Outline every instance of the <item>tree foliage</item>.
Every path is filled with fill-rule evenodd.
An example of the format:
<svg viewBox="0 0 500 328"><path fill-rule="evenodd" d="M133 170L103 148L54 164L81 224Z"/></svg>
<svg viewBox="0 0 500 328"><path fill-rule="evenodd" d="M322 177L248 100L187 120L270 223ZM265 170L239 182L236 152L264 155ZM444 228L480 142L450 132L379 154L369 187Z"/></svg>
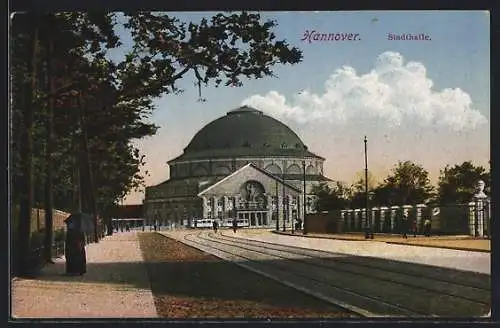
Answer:
<svg viewBox="0 0 500 328"><path fill-rule="evenodd" d="M73 186L76 161L81 168L83 158L89 158L91 175L83 178L93 180L86 191L95 196L100 211L114 204L132 189L141 186L144 178L139 172L146 159L131 141L155 134L158 127L149 121L154 108L154 100L162 95L181 92L175 83L189 74L195 77L199 89L203 84L242 86L242 78L256 79L274 75L272 69L277 64L297 64L303 57L297 48L289 46L285 40L277 40L273 30L277 23L273 21L262 21L259 14L247 13L224 13L196 22L183 23L169 14L143 12L126 14L123 26L133 36L133 45L122 62L113 62L106 57L109 49L119 47L122 41L116 31L120 24L115 13L83 12L48 14L16 14L11 22L11 140L11 169L13 202L21 207L21 222L27 223L33 202L39 207L44 200L43 183L47 180L48 160L55 171L53 182L54 207L67 210L74 208ZM47 131L47 119L53 124L53 134ZM53 115L47 115L50 102ZM51 41L54 49L48 51ZM49 144L53 150L46 151Z"/></svg>
<svg viewBox="0 0 500 328"><path fill-rule="evenodd" d="M474 166L471 161L466 161L461 164L454 165L453 167L447 165L440 173L438 184L438 200L440 204L461 203L469 202L473 197L478 180L483 180L489 188L491 181L490 173L482 166Z"/></svg>
<svg viewBox="0 0 500 328"><path fill-rule="evenodd" d="M347 208L351 194L351 189L345 184L339 181L334 181L332 188L326 182L322 182L312 187L311 193L317 197L317 201L315 204L316 208L313 209L318 212L322 211L337 210Z"/></svg>
<svg viewBox="0 0 500 328"><path fill-rule="evenodd" d="M377 201L382 202L388 205L399 205L425 203L433 196L433 187L430 182L427 171L420 165L410 161L405 161L403 162L398 162L392 170L392 172L377 189L378 193Z"/></svg>

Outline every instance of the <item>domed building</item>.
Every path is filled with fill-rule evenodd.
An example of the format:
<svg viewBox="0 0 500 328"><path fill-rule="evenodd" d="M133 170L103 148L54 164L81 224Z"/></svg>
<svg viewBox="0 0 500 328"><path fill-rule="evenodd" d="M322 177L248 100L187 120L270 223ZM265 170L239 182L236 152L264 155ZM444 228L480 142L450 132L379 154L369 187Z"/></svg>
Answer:
<svg viewBox="0 0 500 328"><path fill-rule="evenodd" d="M284 124L256 109L246 106L242 106L211 122L196 133L181 155L169 161L170 178L158 185L147 187L144 203L146 220L149 224L174 225L178 226L189 224L195 218L246 219L251 227L274 227L278 218L281 226L284 221L289 227L295 219L303 217L304 201L303 190L306 185L306 211L311 213L313 197L310 193L311 186L321 181L331 181L323 175L324 158L309 151L297 134Z"/></svg>

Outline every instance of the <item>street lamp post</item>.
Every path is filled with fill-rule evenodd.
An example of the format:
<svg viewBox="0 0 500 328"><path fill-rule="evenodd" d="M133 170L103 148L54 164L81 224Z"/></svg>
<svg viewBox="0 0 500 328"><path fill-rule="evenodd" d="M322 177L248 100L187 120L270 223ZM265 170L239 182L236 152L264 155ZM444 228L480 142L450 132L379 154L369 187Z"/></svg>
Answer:
<svg viewBox="0 0 500 328"><path fill-rule="evenodd" d="M286 220L287 216L286 207L286 200L285 191L286 193L285 186L285 177L283 172L282 179L282 197L283 215L283 220L282 231L285 232L286 228Z"/></svg>
<svg viewBox="0 0 500 328"><path fill-rule="evenodd" d="M306 221L306 163L305 158L302 163L303 165L303 226L302 228L304 236L306 233L307 235L307 231L306 226L307 228Z"/></svg>
<svg viewBox="0 0 500 328"><path fill-rule="evenodd" d="M275 208L274 212L276 221L276 231L279 232L279 202L278 185L278 181L276 178L275 183Z"/></svg>
<svg viewBox="0 0 500 328"><path fill-rule="evenodd" d="M369 239L367 238L373 239L373 233L371 225L370 210L369 211L370 202L369 204L370 197L368 189L368 174L367 153L367 138L365 135L364 140L364 144L365 166L365 196L366 200L365 211L365 239Z"/></svg>

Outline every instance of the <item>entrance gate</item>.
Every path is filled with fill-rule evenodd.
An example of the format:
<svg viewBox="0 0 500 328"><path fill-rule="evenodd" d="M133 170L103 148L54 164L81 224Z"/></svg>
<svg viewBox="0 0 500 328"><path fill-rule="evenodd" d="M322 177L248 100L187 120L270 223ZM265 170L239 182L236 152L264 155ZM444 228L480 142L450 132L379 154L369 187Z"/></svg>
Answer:
<svg viewBox="0 0 500 328"><path fill-rule="evenodd" d="M250 227L256 227L267 226L269 225L268 216L266 211L238 211L238 218L241 219L247 219Z"/></svg>

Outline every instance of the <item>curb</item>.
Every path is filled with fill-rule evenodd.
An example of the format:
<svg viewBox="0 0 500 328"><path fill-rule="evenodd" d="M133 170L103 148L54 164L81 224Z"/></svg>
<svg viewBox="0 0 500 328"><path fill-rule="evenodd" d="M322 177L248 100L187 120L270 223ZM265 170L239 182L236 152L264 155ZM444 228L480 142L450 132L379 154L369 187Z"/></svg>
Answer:
<svg viewBox="0 0 500 328"><path fill-rule="evenodd" d="M366 239L360 240L341 237L315 236L300 234L299 235L283 232L272 231L272 233L282 235L297 237L315 238L320 239L329 239L349 241L364 241L379 242L383 242L389 244L424 247L433 248L449 249L463 251L477 252L486 253L491 253L491 251L489 250L476 249L472 248L447 246L427 245L419 244L413 244L405 243L394 241L384 241L372 239Z"/></svg>

